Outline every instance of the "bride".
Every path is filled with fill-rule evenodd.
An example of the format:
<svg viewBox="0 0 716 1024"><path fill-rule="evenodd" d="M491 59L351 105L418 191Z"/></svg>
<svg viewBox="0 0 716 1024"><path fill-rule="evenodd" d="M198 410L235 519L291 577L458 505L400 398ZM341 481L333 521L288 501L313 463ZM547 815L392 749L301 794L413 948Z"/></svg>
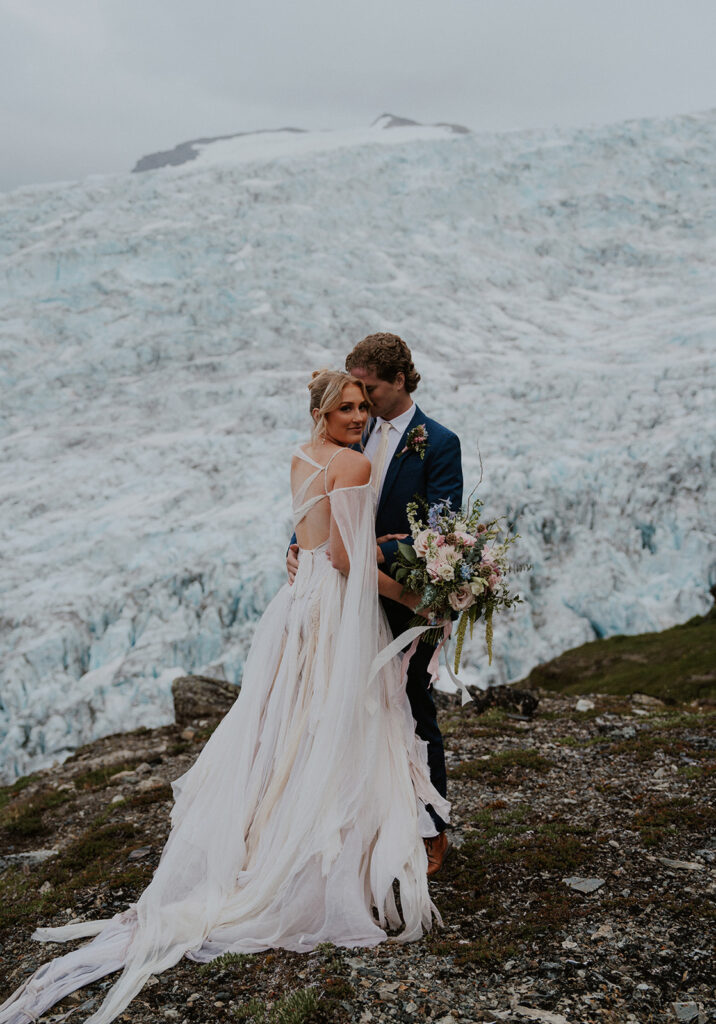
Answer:
<svg viewBox="0 0 716 1024"><path fill-rule="evenodd" d="M33 938L56 943L94 935L92 941L45 964L0 1007L0 1024L26 1024L74 990L119 969L123 972L87 1024L107 1024L120 1014L148 980L185 956L202 963L227 952L254 952L276 947L305 952L326 941L345 947L372 946L387 939L387 929L403 928L393 941L416 941L438 916L429 896L424 838L436 834L426 803L446 819L450 806L430 784L425 743L417 739L398 661L389 655L405 646L408 633L392 643L378 594L414 607L418 599L401 593L401 585L377 569L373 490L368 458L350 447L360 442L370 408L363 383L346 373L325 370L315 373L309 387L313 432L310 442L296 450L291 465L294 520L299 548L299 568L293 585L284 585L269 605L256 630L237 699L189 771L173 783L172 828L154 876L136 904L112 918L36 930ZM396 905L392 883L398 881L402 921Z"/></svg>

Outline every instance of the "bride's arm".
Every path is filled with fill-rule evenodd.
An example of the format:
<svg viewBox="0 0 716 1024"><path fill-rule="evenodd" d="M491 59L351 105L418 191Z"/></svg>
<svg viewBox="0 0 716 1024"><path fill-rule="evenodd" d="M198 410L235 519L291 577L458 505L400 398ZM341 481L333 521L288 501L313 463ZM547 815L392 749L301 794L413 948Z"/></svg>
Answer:
<svg viewBox="0 0 716 1024"><path fill-rule="evenodd" d="M371 467L370 461L361 453L350 450L346 451L334 459L335 471L335 476L332 482L331 490L364 485L370 481ZM350 561L338 526L332 513L331 515L329 547L331 564L344 575L348 575L350 567Z"/></svg>
<svg viewBox="0 0 716 1024"><path fill-rule="evenodd" d="M348 452L343 456L336 459L336 472L332 489L366 485L370 479L371 467L369 460L358 452ZM414 610L420 601L419 595L404 593L402 585L387 574L378 569L378 591L381 596L389 598ZM347 576L350 569L350 561L339 529L333 516L331 516L330 537L330 558L332 566Z"/></svg>

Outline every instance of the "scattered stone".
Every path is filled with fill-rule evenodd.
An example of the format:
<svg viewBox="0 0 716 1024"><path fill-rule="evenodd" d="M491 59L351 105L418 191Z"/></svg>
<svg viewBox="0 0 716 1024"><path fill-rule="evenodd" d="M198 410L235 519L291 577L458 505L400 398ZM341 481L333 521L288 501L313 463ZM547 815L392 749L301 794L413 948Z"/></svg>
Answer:
<svg viewBox="0 0 716 1024"><path fill-rule="evenodd" d="M162 781L156 778L146 778L139 781L136 788L140 792L147 792L162 787L163 783Z"/></svg>
<svg viewBox="0 0 716 1024"><path fill-rule="evenodd" d="M151 846L147 846L132 850L128 856L128 860L136 860L141 859L149 855L152 849Z"/></svg>
<svg viewBox="0 0 716 1024"><path fill-rule="evenodd" d="M115 785L136 780L136 772L132 770L123 770L111 776L109 780L109 785Z"/></svg>
<svg viewBox="0 0 716 1024"><path fill-rule="evenodd" d="M386 1001L395 1001L399 998L396 993L400 983L396 980L395 982L385 983L381 984L378 988L378 995L381 1000Z"/></svg>
<svg viewBox="0 0 716 1024"><path fill-rule="evenodd" d="M125 748L119 748L105 754L86 759L79 759L68 764L69 768L77 768L81 774L101 768L111 767L117 764L126 763L135 759L136 755L135 751Z"/></svg>
<svg viewBox="0 0 716 1024"><path fill-rule="evenodd" d="M40 886L39 890L40 894L45 894L52 891L53 887L52 883L48 880L47 880Z"/></svg>
<svg viewBox="0 0 716 1024"><path fill-rule="evenodd" d="M690 716L661 724L654 714L608 695L588 695L600 710L599 718L574 713L577 697L537 691L546 715L522 722L505 706L482 721L471 707L460 713L459 700L437 692L435 698L444 719L449 768L471 761L491 769L494 756L528 748L552 760L555 775L480 773L480 779L450 782L455 853L430 888L446 925L420 942L306 955L279 950L205 972L184 958L169 972L147 981L147 998L138 997L125 1015L130 1024L227 1022L253 996L271 1010L288 993L310 987L322 992L335 984L340 1018L364 1024L396 1024L417 1021L448 1024L584 1024L588 1022L706 1024L711 966L704 907L716 851L706 836L711 809L704 799L702 774L677 771L683 763L708 764L703 755L687 760L680 751L706 751L707 730ZM179 729L175 725L97 740L77 757L29 781L14 805L21 811L37 798L45 839L36 840L63 852L96 827L118 828L118 861L99 882L81 883L65 897L52 866L23 869L22 890L39 904L47 891L43 884L51 876L55 887L39 918L33 911L0 936L0 976L10 972L12 985L23 981L47 955L30 938L34 926L113 915L138 899L144 874L158 857L168 825L167 805L153 797L130 799L148 784L168 793L167 781L184 773L209 733L200 723L216 720L209 715ZM543 908L545 931L538 944L520 939L499 947L502 925L541 923ZM594 899L584 901L561 890L562 871L599 870L601 878L563 877L588 884ZM34 843L19 832L0 835L1 854L19 854ZM614 747L628 723L647 741L636 757L630 744ZM79 779L92 765L91 753L111 762L89 786ZM16 867L0 876L0 893L16 900ZM476 913L462 905L461 889L478 879ZM678 1017L673 1000L691 1001L698 1009L697 1016ZM72 798L53 806L45 797L69 784ZM131 768L130 781L105 789L106 777ZM500 922L482 915L494 895L500 902ZM482 960L481 945L488 938L498 942L496 957ZM113 978L96 982L89 991L101 1001ZM508 870L503 873L494 852L504 848ZM65 1007L78 1006L87 995L74 993ZM668 861L678 859L694 868L673 868ZM651 734L663 740L651 756Z"/></svg>
<svg viewBox="0 0 716 1024"><path fill-rule="evenodd" d="M652 858L670 868L696 871L704 871L705 865L701 863L693 861L684 861L663 857Z"/></svg>
<svg viewBox="0 0 716 1024"><path fill-rule="evenodd" d="M24 867L31 868L58 854L58 849L40 849L16 854L9 854L0 856L0 872L12 865L18 865Z"/></svg>
<svg viewBox="0 0 716 1024"><path fill-rule="evenodd" d="M571 888L582 893L588 894L595 891L605 884L605 880L600 878L585 878L577 876L571 876L562 880Z"/></svg>
<svg viewBox="0 0 716 1024"><path fill-rule="evenodd" d="M580 698L577 702L575 708L576 712L586 712L594 709L596 705L593 701L587 698Z"/></svg>
<svg viewBox="0 0 716 1024"><path fill-rule="evenodd" d="M190 727L186 727L180 734L180 738L186 741L190 741L193 740L197 733L197 729Z"/></svg>
<svg viewBox="0 0 716 1024"><path fill-rule="evenodd" d="M649 709L654 708L665 708L666 706L665 702L655 697L646 694L638 693L634 693L631 698L631 702L640 707Z"/></svg>
<svg viewBox="0 0 716 1024"><path fill-rule="evenodd" d="M517 1003L511 1003L513 1012L523 1017L533 1020L545 1022L545 1024L570 1024L567 1018L560 1014L542 1009L524 1006Z"/></svg>
<svg viewBox="0 0 716 1024"><path fill-rule="evenodd" d="M697 1004L693 1002L675 1002L671 1004L677 1020L685 1023L698 1020L699 1014L699 1009Z"/></svg>

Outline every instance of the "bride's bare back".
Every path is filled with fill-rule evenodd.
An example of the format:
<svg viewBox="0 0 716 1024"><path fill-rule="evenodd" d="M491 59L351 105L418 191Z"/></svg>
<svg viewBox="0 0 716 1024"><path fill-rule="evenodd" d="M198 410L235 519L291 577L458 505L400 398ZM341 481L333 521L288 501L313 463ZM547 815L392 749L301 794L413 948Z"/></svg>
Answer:
<svg viewBox="0 0 716 1024"><path fill-rule="evenodd" d="M368 482L371 467L365 456L351 449L330 447L327 451L325 446L309 444L296 450L291 463L291 487L293 499L294 526L299 547L305 550L315 549L329 542L331 531L331 510L328 495L335 487L361 485Z"/></svg>

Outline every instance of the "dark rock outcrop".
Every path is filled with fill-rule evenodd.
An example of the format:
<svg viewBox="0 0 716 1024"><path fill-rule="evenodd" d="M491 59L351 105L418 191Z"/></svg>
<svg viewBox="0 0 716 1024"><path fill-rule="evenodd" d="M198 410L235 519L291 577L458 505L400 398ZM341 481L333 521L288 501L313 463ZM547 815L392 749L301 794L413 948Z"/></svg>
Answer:
<svg viewBox="0 0 716 1024"><path fill-rule="evenodd" d="M183 676L175 679L172 685L172 692L177 726L184 726L202 720L216 720L222 718L235 702L239 689L234 685L225 681L202 676Z"/></svg>

